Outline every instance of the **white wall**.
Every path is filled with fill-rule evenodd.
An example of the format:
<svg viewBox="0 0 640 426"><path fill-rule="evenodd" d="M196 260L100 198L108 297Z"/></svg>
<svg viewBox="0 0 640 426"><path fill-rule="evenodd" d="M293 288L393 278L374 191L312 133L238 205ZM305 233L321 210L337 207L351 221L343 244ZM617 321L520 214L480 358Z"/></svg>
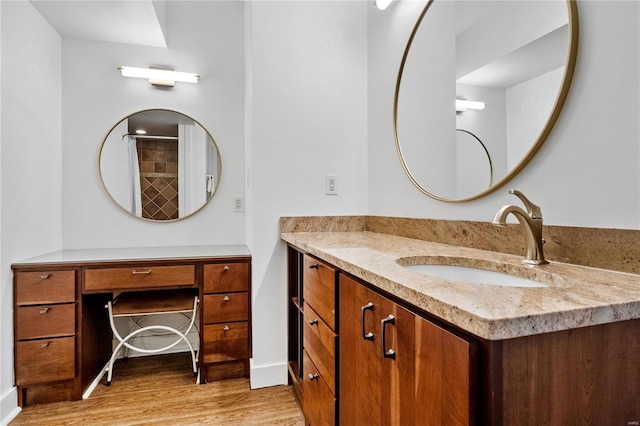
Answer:
<svg viewBox="0 0 640 426"><path fill-rule="evenodd" d="M87 41L64 38L62 49L63 79L63 232L65 248L113 247L136 247L170 245L239 244L245 243L244 214L232 211L232 197L244 192L244 112L243 2L180 1L166 3L167 48L159 48ZM127 115L145 108L164 108L176 110L192 117L209 130L220 150L222 162L222 175L218 191L210 203L197 214L185 220L171 223L153 223L132 217L116 206L102 188L97 169L98 154L102 141L111 127ZM202 80L197 84L177 83L173 89L158 89L142 79L123 78L117 70L118 65L145 66L154 65L171 65L177 70L198 72Z"/></svg>
<svg viewBox="0 0 640 426"><path fill-rule="evenodd" d="M401 53L421 7L421 2L394 2L383 14L372 7L368 9L369 67L368 107L369 169L377 172L369 174L369 214L444 219L491 220L501 204L519 202L507 193L508 188L519 188L542 208L546 224L639 229L640 225L640 169L639 92L640 24L639 3L634 1L594 1L578 1L580 24L579 54L572 88L560 118L549 138L532 162L513 180L497 192L476 201L454 204L438 202L420 194L406 177L397 158L393 142L391 117L394 88Z"/></svg>
<svg viewBox="0 0 640 426"><path fill-rule="evenodd" d="M250 178L249 207L250 246L253 256L253 357L252 386L286 382L286 260L284 245L279 239L278 217L289 215L334 215L366 213L367 145L366 122L366 9L372 6L369 2L328 1L276 2L253 2L247 18L251 25L251 70L252 78L249 140L251 156L248 160ZM325 195L325 177L327 173L339 175L338 195Z"/></svg>
<svg viewBox="0 0 640 426"><path fill-rule="evenodd" d="M60 54L61 40L59 36L28 2L1 2L1 65L0 102L2 114L0 145L2 153L0 169L0 197L2 201L0 213L0 341L0 422L10 417L16 408L17 397L13 383L13 286L10 265L15 261L61 248L61 92L60 88L61 70Z"/></svg>

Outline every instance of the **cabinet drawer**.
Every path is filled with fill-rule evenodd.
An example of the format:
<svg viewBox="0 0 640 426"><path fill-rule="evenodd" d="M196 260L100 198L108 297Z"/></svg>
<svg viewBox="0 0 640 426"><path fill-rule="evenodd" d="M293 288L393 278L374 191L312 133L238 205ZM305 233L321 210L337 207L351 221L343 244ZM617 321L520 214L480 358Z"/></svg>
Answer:
<svg viewBox="0 0 640 426"><path fill-rule="evenodd" d="M16 294L15 299L17 305L75 302L75 270L67 271L18 272L16 272Z"/></svg>
<svg viewBox="0 0 640 426"><path fill-rule="evenodd" d="M249 263L234 263L208 264L204 266L204 293L235 292L249 291Z"/></svg>
<svg viewBox="0 0 640 426"><path fill-rule="evenodd" d="M17 342L16 349L16 385L21 386L30 384L72 379L75 377L75 337L64 337L66 338L45 339Z"/></svg>
<svg viewBox="0 0 640 426"><path fill-rule="evenodd" d="M85 289L91 291L103 291L131 289L152 289L170 286L186 286L193 285L195 281L195 265L165 266L147 266L143 265L134 267L114 268L86 269L85 274Z"/></svg>
<svg viewBox="0 0 640 426"><path fill-rule="evenodd" d="M21 306L17 307L16 318L16 339L21 340L49 337L74 336L75 332L75 303L70 304L37 306Z"/></svg>
<svg viewBox="0 0 640 426"><path fill-rule="evenodd" d="M305 351L304 354L303 366L304 374L302 382L302 394L304 395L302 407L306 423L313 425L332 425L336 424L336 400L319 372ZM348 407L343 408L348 410Z"/></svg>
<svg viewBox="0 0 640 426"><path fill-rule="evenodd" d="M213 323L243 321L248 321L248 293L232 293L208 295L204 295L203 318L204 324Z"/></svg>
<svg viewBox="0 0 640 426"><path fill-rule="evenodd" d="M335 395L335 351L337 335L320 319L318 314L307 304L304 309L304 348L307 352L333 394Z"/></svg>
<svg viewBox="0 0 640 426"><path fill-rule="evenodd" d="M335 330L335 300L336 296L335 292L336 270L330 266L307 255L304 256L303 285L304 304L309 303L313 308L330 327Z"/></svg>
<svg viewBox="0 0 640 426"><path fill-rule="evenodd" d="M242 322L219 324L205 325L203 333L203 359L204 363L211 363L247 359L250 357L248 328L248 322Z"/></svg>

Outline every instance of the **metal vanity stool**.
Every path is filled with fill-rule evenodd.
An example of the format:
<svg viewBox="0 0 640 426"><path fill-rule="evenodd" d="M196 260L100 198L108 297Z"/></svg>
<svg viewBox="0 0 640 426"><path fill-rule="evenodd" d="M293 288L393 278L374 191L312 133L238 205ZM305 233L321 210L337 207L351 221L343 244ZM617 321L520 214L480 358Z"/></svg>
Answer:
<svg viewBox="0 0 640 426"><path fill-rule="evenodd" d="M107 386L111 385L114 364L121 349L125 347L125 358L129 350L149 354L158 353L169 349L177 345L180 341L184 341L188 346L191 354L194 377L198 374L196 352L186 336L194 327L199 300L196 290L156 290L152 291L123 292L105 305L108 311L110 325L114 336L118 339L119 343L111 355L107 368ZM129 340L137 336L165 336L173 334L177 337L174 341L158 349L148 349L132 345ZM181 314L186 318L186 322L176 328L158 324L145 325L143 324L149 317L169 314ZM127 335L123 338L118 331L113 320L118 317L129 317L131 326Z"/></svg>

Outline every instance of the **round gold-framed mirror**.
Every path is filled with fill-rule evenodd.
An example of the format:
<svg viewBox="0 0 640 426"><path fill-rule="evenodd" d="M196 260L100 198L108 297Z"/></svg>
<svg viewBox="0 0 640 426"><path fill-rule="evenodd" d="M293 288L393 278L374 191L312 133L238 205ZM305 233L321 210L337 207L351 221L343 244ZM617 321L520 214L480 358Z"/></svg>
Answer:
<svg viewBox="0 0 640 426"><path fill-rule="evenodd" d="M217 144L209 132L196 120L182 113L167 109L147 109L132 113L115 124L107 133L100 147L98 163L99 174L105 191L117 206L134 217L153 222L172 222L192 216L210 202L218 187L221 175L221 158Z"/></svg>
<svg viewBox="0 0 640 426"><path fill-rule="evenodd" d="M578 18L576 0L553 0L547 1L525 0L509 1L493 0L428 0L418 17L405 48L397 76L393 108L393 129L396 148L403 168L412 183L427 196L444 202L460 202L474 200L497 190L519 173L533 158L548 137L559 116L569 91L575 68L578 39ZM465 171L456 151L456 132L457 128L464 128L482 140L492 161L493 178L487 187L466 192L458 181ZM476 102L467 106L464 101Z"/></svg>

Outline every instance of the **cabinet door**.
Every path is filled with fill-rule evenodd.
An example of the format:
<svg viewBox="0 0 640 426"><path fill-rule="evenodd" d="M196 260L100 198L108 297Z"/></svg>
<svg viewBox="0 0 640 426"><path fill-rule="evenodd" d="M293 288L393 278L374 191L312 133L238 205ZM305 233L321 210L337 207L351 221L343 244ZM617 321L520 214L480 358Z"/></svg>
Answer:
<svg viewBox="0 0 640 426"><path fill-rule="evenodd" d="M416 317L415 339L416 359L415 377L418 382L415 401L416 417L422 416L421 424L432 425L469 425L474 423L474 404L472 399L473 379L476 372L472 365L472 354L474 349L469 342L424 319Z"/></svg>
<svg viewBox="0 0 640 426"><path fill-rule="evenodd" d="M341 426L358 425L380 425L382 397L381 384L382 365L380 353L377 349L381 343L379 331L379 313L381 309L382 297L349 278L341 275L339 286L340 343L339 361L340 365L340 383L339 398L340 404L339 417Z"/></svg>

